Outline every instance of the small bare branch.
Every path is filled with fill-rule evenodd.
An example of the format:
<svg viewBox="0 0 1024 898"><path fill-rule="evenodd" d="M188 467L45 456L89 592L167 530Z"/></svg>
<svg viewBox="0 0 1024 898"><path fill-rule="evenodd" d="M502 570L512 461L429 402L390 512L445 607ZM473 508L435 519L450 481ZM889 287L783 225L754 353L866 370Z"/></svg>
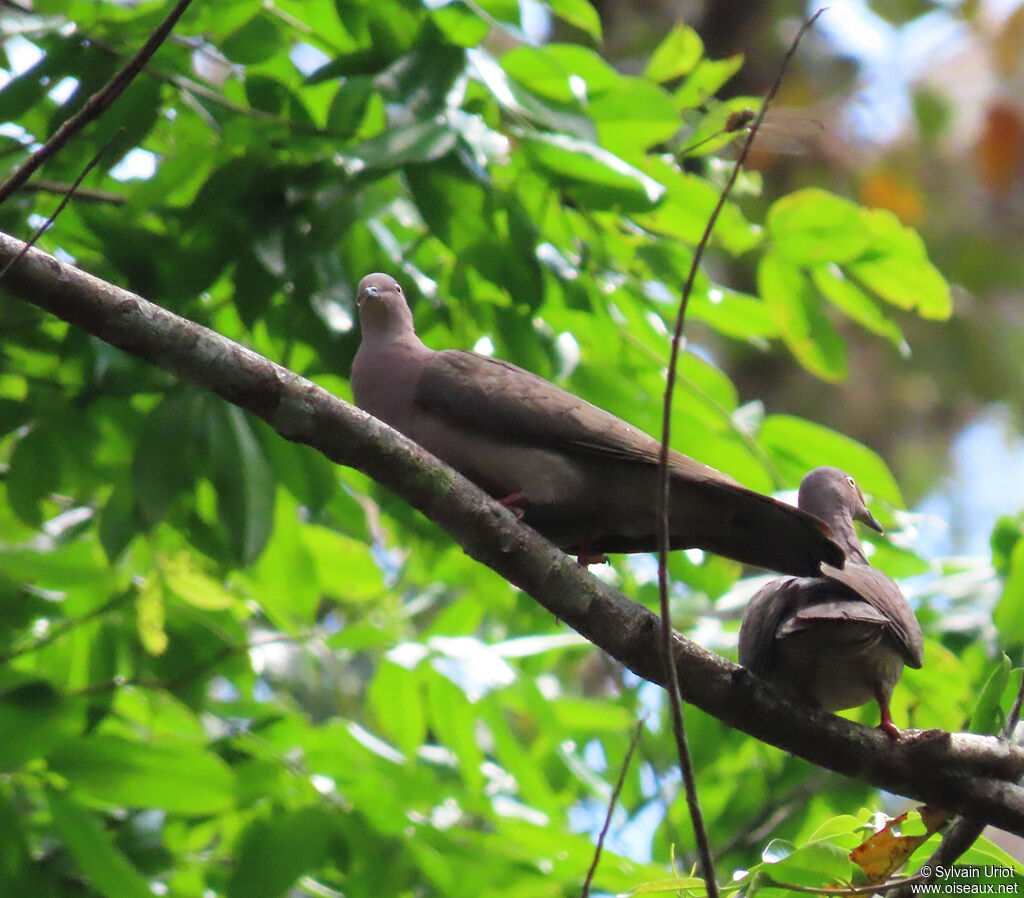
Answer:
<svg viewBox="0 0 1024 898"><path fill-rule="evenodd" d="M598 865L606 836L611 823L613 812L622 789L632 756L638 743L646 717L646 715L637 724L621 766L619 776L610 799L605 819L596 844L593 859L587 873L581 893L581 898L588 898L592 881Z"/></svg>
<svg viewBox="0 0 1024 898"><path fill-rule="evenodd" d="M47 159L52 157L89 123L100 116L121 94L160 46L190 4L192 0L179 0L171 11L138 52L101 90L91 96L81 110L62 124L54 134L0 185L0 205L32 175Z"/></svg>

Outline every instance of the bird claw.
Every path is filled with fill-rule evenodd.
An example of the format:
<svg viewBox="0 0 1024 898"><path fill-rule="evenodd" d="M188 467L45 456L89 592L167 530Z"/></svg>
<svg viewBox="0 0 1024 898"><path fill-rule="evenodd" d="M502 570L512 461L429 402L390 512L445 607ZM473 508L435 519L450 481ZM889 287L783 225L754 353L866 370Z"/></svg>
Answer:
<svg viewBox="0 0 1024 898"><path fill-rule="evenodd" d="M895 725L891 719L883 720L877 728L886 734L893 742L900 742L904 740L905 734Z"/></svg>

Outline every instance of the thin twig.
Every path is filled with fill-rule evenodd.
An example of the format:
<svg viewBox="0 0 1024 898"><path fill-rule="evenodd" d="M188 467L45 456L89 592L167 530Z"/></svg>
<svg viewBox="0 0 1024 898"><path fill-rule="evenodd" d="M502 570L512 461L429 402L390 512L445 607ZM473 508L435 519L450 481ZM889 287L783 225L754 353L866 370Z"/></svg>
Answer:
<svg viewBox="0 0 1024 898"><path fill-rule="evenodd" d="M838 888L814 887L776 881L772 878L772 883L781 888L801 893L831 896L848 896L869 895L905 887L925 881L926 877L920 874L915 875L890 882Z"/></svg>
<svg viewBox="0 0 1024 898"><path fill-rule="evenodd" d="M659 559L658 579L660 602L662 655L667 666L667 684L681 770L708 898L717 898L718 893L713 860L696 790L696 784L688 747L686 743L680 693L672 644L672 630L669 612L668 587L669 526L668 519L670 481L668 464L671 429L672 399L686 310L699 266L715 225L748 154L769 106L777 92L789 63L802 37L824 10L820 9L801 26L782 62L778 75L762 103L737 160L712 212L696 248L682 294L672 339L664 402L660 463L660 487L658 499Z"/></svg>
<svg viewBox="0 0 1024 898"><path fill-rule="evenodd" d="M100 116L117 99L163 42L190 4L192 0L178 0L173 9L136 54L101 90L91 96L79 112L64 122L45 144L32 154L0 187L0 204L16 190L48 159L54 155L89 123Z"/></svg>
<svg viewBox="0 0 1024 898"><path fill-rule="evenodd" d="M721 417L730 431L735 435L751 454L755 456L768 473L776 489L783 489L785 482L780 471L767 452L750 433L737 423L732 413L694 380L677 372L676 381L682 384L713 411ZM633 346L650 358L660 361L657 353L633 334L627 332L622 334L624 342Z"/></svg>
<svg viewBox="0 0 1024 898"><path fill-rule="evenodd" d="M52 214L37 230L18 255L11 259L0 272L0 281L5 276L10 268L17 264L52 224L63 210L83 180L113 143L123 134L125 128L121 127L92 158L72 184Z"/></svg>
<svg viewBox="0 0 1024 898"><path fill-rule="evenodd" d="M75 189L67 183L43 178L38 178L22 186L25 192L41 192L62 195L74 192L76 200L123 206L127 201L126 195L100 189L79 187Z"/></svg>
<svg viewBox="0 0 1024 898"><path fill-rule="evenodd" d="M640 737L647 715L644 716L637 725L622 763L619 776L610 799L605 819L596 844L593 858L585 879L581 893L581 898L588 898L592 881L597 868L605 840L611 821L614 809L623 786L625 777L633 754Z"/></svg>
<svg viewBox="0 0 1024 898"><path fill-rule="evenodd" d="M95 608L77 617L67 620L60 625L52 628L49 632L27 644L14 648L0 655L0 666L5 665L13 659L41 650L74 629L105 614L135 595L135 589L126 589Z"/></svg>
<svg viewBox="0 0 1024 898"><path fill-rule="evenodd" d="M798 809L805 807L808 799L820 791L828 779L824 771L818 770L807 779L787 791L779 797L768 796L761 811L746 823L744 828L734 833L727 844L716 852L716 860L725 857L731 852L760 842L772 832Z"/></svg>
<svg viewBox="0 0 1024 898"><path fill-rule="evenodd" d="M233 102L222 94L186 76L168 73L150 64L145 66L146 74L158 81L171 85L182 94L186 101L193 95L209 101L230 112L260 121L281 126L295 133L332 139L348 139L351 135L339 131L300 122L256 108ZM91 45L115 59L121 59L121 54L117 48L101 38L89 36ZM201 103L192 97L192 105L194 109L205 110ZM213 118L209 115L209 121L214 122Z"/></svg>
<svg viewBox="0 0 1024 898"><path fill-rule="evenodd" d="M134 686L155 690L176 691L198 679L232 656L273 644L286 643L298 644L319 637L316 632L309 631L297 634L278 634L261 639L226 644L207 658L199 662L173 678L153 679L138 676L126 677L117 677L69 691L69 695L84 696L103 694L123 687Z"/></svg>

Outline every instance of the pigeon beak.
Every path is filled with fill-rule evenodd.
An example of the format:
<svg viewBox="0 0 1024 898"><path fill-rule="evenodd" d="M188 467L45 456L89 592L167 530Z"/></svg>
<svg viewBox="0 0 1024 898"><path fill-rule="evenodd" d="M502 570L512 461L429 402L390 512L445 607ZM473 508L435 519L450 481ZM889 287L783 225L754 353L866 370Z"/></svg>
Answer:
<svg viewBox="0 0 1024 898"><path fill-rule="evenodd" d="M879 533L885 533L882 526L866 507L865 506L854 515L855 520L860 521Z"/></svg>

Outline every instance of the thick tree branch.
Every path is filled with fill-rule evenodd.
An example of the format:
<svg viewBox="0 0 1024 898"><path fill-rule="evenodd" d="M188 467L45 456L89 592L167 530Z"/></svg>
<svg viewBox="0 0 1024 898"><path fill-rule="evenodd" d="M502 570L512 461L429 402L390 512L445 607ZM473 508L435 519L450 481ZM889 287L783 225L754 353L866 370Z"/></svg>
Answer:
<svg viewBox="0 0 1024 898"><path fill-rule="evenodd" d="M664 665L657 647L658 616L595 578L468 481L389 427L303 378L212 331L33 249L8 272L0 287L12 295L36 305L143 360L163 368L265 419L283 438L313 446L335 462L360 469L444 528L471 555L525 591L552 613L645 679L665 685ZM1024 773L1024 751L994 737L931 731L905 743L894 744L882 733L798 703L781 694L736 665L677 635L674 646L680 684L689 701L726 723L818 765L881 788L980 819L1024 836L1024 789L1014 782ZM19 253L25 244L0 233L0 266Z"/></svg>

